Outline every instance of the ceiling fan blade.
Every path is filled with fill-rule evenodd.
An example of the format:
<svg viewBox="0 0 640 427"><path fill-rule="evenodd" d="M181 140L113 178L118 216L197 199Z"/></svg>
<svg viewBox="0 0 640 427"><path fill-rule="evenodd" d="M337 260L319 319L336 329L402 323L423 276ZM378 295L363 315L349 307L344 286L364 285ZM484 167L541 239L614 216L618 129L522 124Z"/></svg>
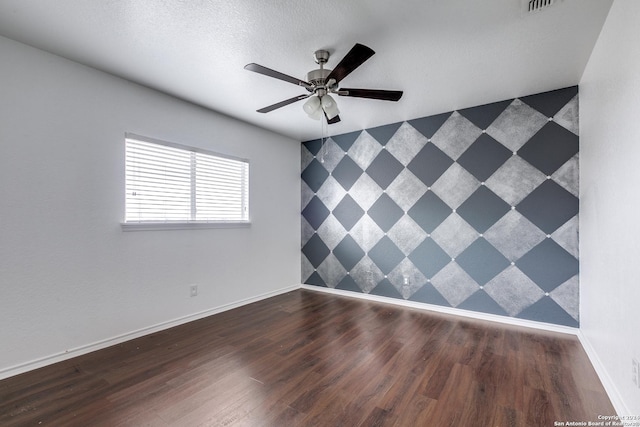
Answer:
<svg viewBox="0 0 640 427"><path fill-rule="evenodd" d="M338 95L345 96L365 98L392 101L397 101L403 96L403 91L380 90L368 89L339 88Z"/></svg>
<svg viewBox="0 0 640 427"><path fill-rule="evenodd" d="M334 124L340 122L341 120L338 114L331 119L329 119L326 113L326 112L324 113L328 124Z"/></svg>
<svg viewBox="0 0 640 427"><path fill-rule="evenodd" d="M309 83L288 75L279 72L263 66L253 63L245 65L244 69L268 76L274 78L288 82L293 84L307 88L311 88L312 87Z"/></svg>
<svg viewBox="0 0 640 427"><path fill-rule="evenodd" d="M309 97L312 94L307 94L305 95L300 95L277 103L257 110L257 112L262 113L266 113L285 106L301 100Z"/></svg>
<svg viewBox="0 0 640 427"><path fill-rule="evenodd" d="M333 79L338 83L349 74L361 65L375 53L371 48L357 43L345 56L331 72L327 77L326 81Z"/></svg>

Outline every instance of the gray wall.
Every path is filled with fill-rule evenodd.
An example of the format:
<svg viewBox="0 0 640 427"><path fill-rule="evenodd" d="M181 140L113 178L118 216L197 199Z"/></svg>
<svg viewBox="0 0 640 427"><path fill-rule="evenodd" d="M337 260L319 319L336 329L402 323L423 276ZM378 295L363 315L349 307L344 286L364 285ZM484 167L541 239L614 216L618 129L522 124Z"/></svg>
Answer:
<svg viewBox="0 0 640 427"><path fill-rule="evenodd" d="M315 140L302 143L302 281L308 284L570 326L579 325L578 234L578 87L558 90L331 137L325 141Z"/></svg>

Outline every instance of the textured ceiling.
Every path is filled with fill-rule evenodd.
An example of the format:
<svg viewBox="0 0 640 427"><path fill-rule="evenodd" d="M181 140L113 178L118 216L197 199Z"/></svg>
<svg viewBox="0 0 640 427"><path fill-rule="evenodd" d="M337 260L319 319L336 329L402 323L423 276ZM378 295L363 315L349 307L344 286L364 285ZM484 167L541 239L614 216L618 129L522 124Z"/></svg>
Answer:
<svg viewBox="0 0 640 427"><path fill-rule="evenodd" d="M252 61L302 79L309 70L317 68L312 55L316 49L328 49L332 55L326 68L332 68L357 41L370 47L377 53L341 82L346 87L405 90L404 97L397 103L337 96L342 122L329 126L329 135L386 124L577 84L613 0L557 0L553 6L532 14L523 13L522 0L405 0L397 3L384 0L283 0L264 2L250 0L60 0L47 2L40 0L1 0L0 5L0 35L4 36L165 92L222 113L299 140L315 139L321 135L321 124L306 117L300 102L263 115L254 110L306 92L302 88L244 70L244 65Z"/></svg>

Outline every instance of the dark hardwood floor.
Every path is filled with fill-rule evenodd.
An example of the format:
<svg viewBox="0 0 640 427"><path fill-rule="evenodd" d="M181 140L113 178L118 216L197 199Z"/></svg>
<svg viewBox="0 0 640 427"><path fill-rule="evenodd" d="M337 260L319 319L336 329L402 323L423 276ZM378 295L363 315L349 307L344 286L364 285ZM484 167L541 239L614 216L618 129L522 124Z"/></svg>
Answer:
<svg viewBox="0 0 640 427"><path fill-rule="evenodd" d="M302 290L298 290L1 381L0 382L0 426L52 425L57 426L366 426L554 426L555 421L596 421L598 415L611 415L615 412L581 345L575 336L538 331Z"/></svg>

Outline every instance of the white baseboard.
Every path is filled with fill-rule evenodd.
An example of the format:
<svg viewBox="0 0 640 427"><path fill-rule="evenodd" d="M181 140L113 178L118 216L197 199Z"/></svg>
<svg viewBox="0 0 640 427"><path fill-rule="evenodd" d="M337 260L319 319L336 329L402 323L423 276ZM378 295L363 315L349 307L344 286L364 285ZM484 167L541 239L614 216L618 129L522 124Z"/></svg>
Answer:
<svg viewBox="0 0 640 427"><path fill-rule="evenodd" d="M298 284L290 287L283 288L256 296L223 305L210 309L147 327L96 342L71 349L17 365L2 369L0 369L0 380L33 370L39 368L118 344L143 336L203 318L275 296L301 288Z"/></svg>
<svg viewBox="0 0 640 427"><path fill-rule="evenodd" d="M619 416L626 415L633 415L627 407L614 383L608 373L592 345L586 336L580 331L577 336L589 358L589 359L597 374L614 408Z"/></svg>
<svg viewBox="0 0 640 427"><path fill-rule="evenodd" d="M333 294L392 304L412 308L442 313L505 324L574 335L578 335L580 329L571 327L552 324L485 313L447 307L399 299L336 289L304 284L301 287L308 290Z"/></svg>

